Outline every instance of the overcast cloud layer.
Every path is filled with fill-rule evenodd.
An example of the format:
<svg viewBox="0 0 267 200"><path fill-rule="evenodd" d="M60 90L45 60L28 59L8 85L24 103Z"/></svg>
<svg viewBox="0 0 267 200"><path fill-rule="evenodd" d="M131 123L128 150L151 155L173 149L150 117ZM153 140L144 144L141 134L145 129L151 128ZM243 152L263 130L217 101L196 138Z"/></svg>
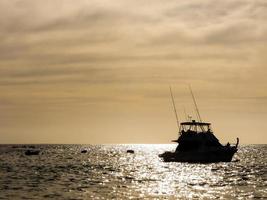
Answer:
<svg viewBox="0 0 267 200"><path fill-rule="evenodd" d="M267 51L267 2L263 0L227 0L223 1L207 0L168 1L158 0L149 0L145 1L137 0L89 0L48 0L44 1L36 0L0 0L0 87L2 91L0 95L1 123L5 131L11 137L1 136L8 141L19 141L15 128L17 124L28 124L19 126L21 130L29 127L33 118L42 116L45 121L36 126L36 131L44 127L49 127L47 119L54 115L59 106L69 106L64 110L66 121L70 120L67 116L71 115L75 120L82 118L82 114L77 114L79 109L86 111L84 115L93 119L96 115L103 117L96 108L108 102L125 104L119 109L124 110L133 102L138 102L138 107L148 107L144 102L159 101L168 97L168 85L176 86L176 96L186 98L186 88L189 83L196 89L201 99L209 98L226 99L243 99L242 103L233 104L232 112L245 109L249 112L263 112L266 117L267 85L266 55ZM112 119L116 118L118 113L114 108L107 111ZM53 110L45 114L39 110L41 107ZM203 108L219 104L213 101L209 106L203 103ZM76 119L74 113L70 114L69 107L75 108ZM87 103L93 103L94 107L88 107ZM63 131L64 123L63 119L61 126ZM231 107L231 102L224 105ZM28 114L37 112L40 114ZM96 132L102 132L96 128ZM95 142L99 142L96 136Z"/></svg>

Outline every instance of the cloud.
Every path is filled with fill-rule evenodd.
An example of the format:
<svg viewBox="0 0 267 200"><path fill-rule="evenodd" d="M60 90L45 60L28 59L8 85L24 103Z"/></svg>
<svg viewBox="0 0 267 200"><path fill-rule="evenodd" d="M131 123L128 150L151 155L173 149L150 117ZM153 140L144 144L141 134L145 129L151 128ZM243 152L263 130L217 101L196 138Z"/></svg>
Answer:
<svg viewBox="0 0 267 200"><path fill-rule="evenodd" d="M166 129L169 117L169 101L168 86L172 85L178 102L191 108L187 86L189 82L193 87L202 110L208 109L207 116L211 112L211 119L216 120L216 116L224 116L225 127L239 119L241 128L234 126L230 129L239 130L240 137L249 132L242 124L251 124L251 113L259 113L258 117L252 118L261 123L266 117L266 99L267 75L266 65L267 5L266 0L226 0L222 1L206 0L189 0L185 1L173 0L113 0L45 0L0 0L0 90L1 127L6 134L0 136L5 143L22 142L20 138L26 138L30 142L42 142L49 143L57 137L59 142L67 142L63 139L67 134L72 143L82 128L90 143L94 132L101 144L107 133L111 133L115 140L126 134L136 135L136 131L129 127L129 119L139 123L141 119L151 119L147 124L152 123L153 127L142 127L140 134L152 132L153 136L162 134ZM159 120L163 129L158 129L155 121ZM33 140L43 135L44 140ZM241 113L231 118L231 113ZM126 131L120 128L124 126Z"/></svg>
<svg viewBox="0 0 267 200"><path fill-rule="evenodd" d="M58 83L97 84L101 83L105 84L154 83L162 82L167 83L172 80L183 81L201 80L215 82L222 82L226 80L230 82L252 80L258 73L262 74L263 69L256 66L261 65L256 51L260 49L259 45L266 42L267 26L265 22L266 14L266 3L260 0L256 1L227 0L222 2L215 2L211 0L198 1L194 0L183 2L174 0L166 2L161 0L151 1L120 1L112 2L107 0L103 1L89 1L80 0L75 2L67 0L63 1L18 1L1 1L0 10L3 16L0 20L0 32L1 36L0 53L0 64L1 78L0 85L6 86L10 85L53 84ZM256 68L255 72L250 68ZM246 74L251 71L250 76Z"/></svg>

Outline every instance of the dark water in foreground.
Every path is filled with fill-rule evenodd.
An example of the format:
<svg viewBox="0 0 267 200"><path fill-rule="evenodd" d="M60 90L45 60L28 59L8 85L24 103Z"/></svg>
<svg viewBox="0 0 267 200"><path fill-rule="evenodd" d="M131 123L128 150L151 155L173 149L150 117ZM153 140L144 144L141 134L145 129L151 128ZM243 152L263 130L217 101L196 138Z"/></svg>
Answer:
<svg viewBox="0 0 267 200"><path fill-rule="evenodd" d="M205 164L169 163L163 163L157 155L166 150L171 150L176 147L173 145L41 145L36 147L41 149L41 154L36 156L24 156L25 148L11 148L11 146L0 145L0 199L248 199L267 199L267 145L249 145L240 147L238 153L234 156L233 160L241 160L229 163ZM127 154L126 149L131 149L135 150L135 154ZM86 154L79 153L83 149L89 150Z"/></svg>

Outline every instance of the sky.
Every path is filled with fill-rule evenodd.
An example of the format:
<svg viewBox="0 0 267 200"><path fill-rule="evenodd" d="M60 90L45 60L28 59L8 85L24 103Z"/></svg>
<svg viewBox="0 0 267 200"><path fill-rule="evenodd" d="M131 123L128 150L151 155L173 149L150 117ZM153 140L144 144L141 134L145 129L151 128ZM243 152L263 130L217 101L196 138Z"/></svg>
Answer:
<svg viewBox="0 0 267 200"><path fill-rule="evenodd" d="M188 114L196 119L194 107L188 86L190 84L194 92L202 119L212 123L213 131L222 143L230 142L235 143L236 137L240 137L240 143L247 144L267 143L267 65L267 2L263 0L226 0L222 1L208 0L145 0L73 0L0 0L0 143L81 143L85 144L128 143L168 143L177 137L177 128L169 93L169 85L173 89L179 120L183 122Z"/></svg>

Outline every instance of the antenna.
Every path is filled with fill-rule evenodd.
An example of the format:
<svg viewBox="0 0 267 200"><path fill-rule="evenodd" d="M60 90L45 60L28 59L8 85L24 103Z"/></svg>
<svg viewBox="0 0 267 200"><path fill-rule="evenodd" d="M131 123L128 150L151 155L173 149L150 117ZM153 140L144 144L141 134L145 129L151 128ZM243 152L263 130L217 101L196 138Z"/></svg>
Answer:
<svg viewBox="0 0 267 200"><path fill-rule="evenodd" d="M170 87L170 92L172 100L172 102L173 106L176 119L178 130L179 132L180 129L178 117L175 104L173 95L172 90L170 85L169 89Z"/></svg>
<svg viewBox="0 0 267 200"><path fill-rule="evenodd" d="M191 87L189 84L189 88L193 99L196 111L199 122L202 122L199 111L197 105L193 92Z"/></svg>

